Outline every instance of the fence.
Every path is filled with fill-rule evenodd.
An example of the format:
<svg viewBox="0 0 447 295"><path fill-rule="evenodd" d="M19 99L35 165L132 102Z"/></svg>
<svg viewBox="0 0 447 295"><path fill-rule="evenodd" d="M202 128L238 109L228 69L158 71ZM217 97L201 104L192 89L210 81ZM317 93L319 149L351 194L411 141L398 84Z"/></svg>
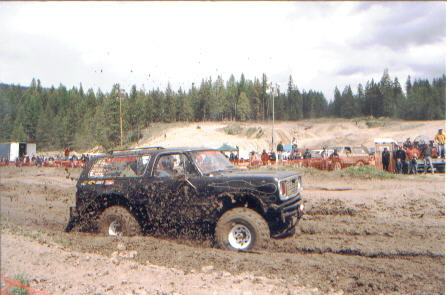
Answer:
<svg viewBox="0 0 447 295"><path fill-rule="evenodd" d="M12 293L9 293L8 290L14 288L14 287L19 288L23 290L26 290L28 295L38 294L43 295L51 295L53 294L49 293L39 290L33 288L25 285L18 281L14 280L8 278L3 275L0 275L0 278L2 282L3 283L1 284L6 286L2 288L0 292L1 295L12 295Z"/></svg>

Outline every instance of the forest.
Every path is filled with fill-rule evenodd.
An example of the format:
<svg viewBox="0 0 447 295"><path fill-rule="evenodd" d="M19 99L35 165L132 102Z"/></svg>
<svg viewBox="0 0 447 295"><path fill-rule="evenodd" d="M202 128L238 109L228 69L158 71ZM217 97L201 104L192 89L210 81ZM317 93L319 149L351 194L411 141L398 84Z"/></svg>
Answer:
<svg viewBox="0 0 447 295"><path fill-rule="evenodd" d="M60 149L66 147L83 150L99 145L107 149L120 146L120 108L121 106L124 145L128 145L138 140L142 135L142 130L157 122L240 121L260 121L271 120L273 109L275 120L298 120L325 117L353 118L367 116L411 120L445 120L446 102L446 79L444 75L430 82L426 79L411 80L409 75L404 90L396 77L393 81L386 69L380 81L369 80L365 85L359 83L354 94L350 84L341 90L335 87L333 100L328 101L320 91L310 90L300 90L290 76L286 92L269 92L269 83L264 73L260 79L247 80L243 74L238 81L233 75L225 82L220 76L214 81L210 78L202 80L199 86L193 84L189 90L182 89L174 90L169 84L165 90L156 89L145 91L133 86L128 93L120 89L120 85L115 84L109 93L91 89L84 91L82 85L68 89L64 86L44 88L38 79L33 79L29 87L17 85L0 84L0 142L16 141L37 143L39 150Z"/></svg>

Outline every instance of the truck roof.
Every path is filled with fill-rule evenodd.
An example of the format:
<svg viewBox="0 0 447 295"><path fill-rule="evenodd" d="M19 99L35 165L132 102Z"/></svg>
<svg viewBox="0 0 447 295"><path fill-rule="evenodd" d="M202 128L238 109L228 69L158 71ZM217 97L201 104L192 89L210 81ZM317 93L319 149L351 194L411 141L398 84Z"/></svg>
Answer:
<svg viewBox="0 0 447 295"><path fill-rule="evenodd" d="M123 155L131 155L152 154L164 152L170 153L168 152L187 152L196 151L213 150L217 151L219 150L213 148L195 147L170 147L166 148L162 147L143 147L141 148L117 150L115 150L108 153L110 154L118 156Z"/></svg>

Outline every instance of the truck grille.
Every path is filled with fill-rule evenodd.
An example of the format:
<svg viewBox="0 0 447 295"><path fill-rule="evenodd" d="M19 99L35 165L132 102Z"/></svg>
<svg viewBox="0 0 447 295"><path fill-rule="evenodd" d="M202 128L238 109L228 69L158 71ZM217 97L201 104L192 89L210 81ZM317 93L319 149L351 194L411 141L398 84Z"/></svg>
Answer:
<svg viewBox="0 0 447 295"><path fill-rule="evenodd" d="M299 177L295 176L293 177L287 178L283 180L281 180L281 191L282 193L284 198L287 198L292 197L298 194L301 188L301 180Z"/></svg>

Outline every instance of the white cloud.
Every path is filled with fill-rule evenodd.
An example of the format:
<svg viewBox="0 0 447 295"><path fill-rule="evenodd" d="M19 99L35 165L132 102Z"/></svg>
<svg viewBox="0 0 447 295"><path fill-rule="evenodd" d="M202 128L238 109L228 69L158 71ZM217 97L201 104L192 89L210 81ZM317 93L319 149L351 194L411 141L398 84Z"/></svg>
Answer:
<svg viewBox="0 0 447 295"><path fill-rule="evenodd" d="M0 82L28 85L33 77L40 79L44 86L64 84L68 87L82 83L84 88L99 87L104 91L109 91L115 82L128 89L133 84L146 89L165 88L169 81L174 89L178 87L189 88L194 81L197 85L203 79L220 75L226 80L232 73L238 79L243 72L248 80L266 74L270 80L281 85L282 90L286 90L289 74L300 89L323 91L329 100L336 85L341 88L349 84L354 87L382 74L387 67L392 77L397 74L402 85L408 75L424 75L428 78L441 74L439 64L445 69L445 3L357 3L303 2L131 2L37 2L2 2L0 6Z"/></svg>

